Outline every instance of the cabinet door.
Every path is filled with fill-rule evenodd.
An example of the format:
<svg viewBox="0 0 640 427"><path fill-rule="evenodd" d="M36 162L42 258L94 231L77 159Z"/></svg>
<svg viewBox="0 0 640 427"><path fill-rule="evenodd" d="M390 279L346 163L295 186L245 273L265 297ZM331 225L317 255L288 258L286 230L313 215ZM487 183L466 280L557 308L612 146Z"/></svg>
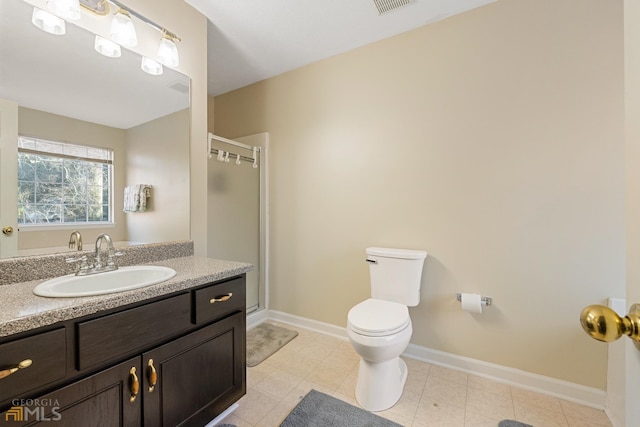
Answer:
<svg viewBox="0 0 640 427"><path fill-rule="evenodd" d="M66 332L65 327L51 331L44 332L5 343L0 345L0 408L3 410L12 405L11 400L28 394L32 396L38 389L43 390L49 385L63 379L66 374L67 357L66 350ZM15 369L23 365L23 368Z"/></svg>
<svg viewBox="0 0 640 427"><path fill-rule="evenodd" d="M144 403L143 408L145 425L171 427L182 426L203 426L222 412L246 393L246 375L245 360L246 332L245 312L239 312L233 315L149 352L143 355L143 366L145 370L145 379L143 383ZM156 380L156 387L150 388L154 371Z"/></svg>
<svg viewBox="0 0 640 427"><path fill-rule="evenodd" d="M141 426L141 404L142 392L132 399L132 392L136 385L131 371L134 367L136 376L140 379L140 357L136 357L113 367L40 397L23 401L16 401L14 406L0 416L0 420L6 421L9 426L22 426L103 427ZM139 381L137 387L142 387Z"/></svg>

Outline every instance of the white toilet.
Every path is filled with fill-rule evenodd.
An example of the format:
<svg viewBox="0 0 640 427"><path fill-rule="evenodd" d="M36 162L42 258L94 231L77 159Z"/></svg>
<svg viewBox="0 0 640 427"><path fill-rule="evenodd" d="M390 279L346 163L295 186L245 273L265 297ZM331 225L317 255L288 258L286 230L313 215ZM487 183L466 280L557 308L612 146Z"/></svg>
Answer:
<svg viewBox="0 0 640 427"><path fill-rule="evenodd" d="M390 408L400 399L407 376L407 366L400 356L408 345L412 334L412 327L407 306L415 306L419 304L422 269L427 253L423 251L371 247L366 249L366 260L369 264L371 289L371 298L356 305L348 312L347 332L354 349L361 357L355 394L358 402L365 409L371 411L380 411Z"/></svg>

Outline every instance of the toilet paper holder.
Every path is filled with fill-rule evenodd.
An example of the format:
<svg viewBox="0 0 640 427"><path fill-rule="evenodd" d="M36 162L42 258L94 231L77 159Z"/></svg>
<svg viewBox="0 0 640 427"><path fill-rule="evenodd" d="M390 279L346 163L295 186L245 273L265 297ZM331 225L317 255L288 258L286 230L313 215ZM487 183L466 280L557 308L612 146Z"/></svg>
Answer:
<svg viewBox="0 0 640 427"><path fill-rule="evenodd" d="M481 304L484 306L490 306L492 303L492 298L490 297L483 297L485 296L481 297ZM456 293L456 297L457 301L461 302L462 298L462 294L460 293Z"/></svg>

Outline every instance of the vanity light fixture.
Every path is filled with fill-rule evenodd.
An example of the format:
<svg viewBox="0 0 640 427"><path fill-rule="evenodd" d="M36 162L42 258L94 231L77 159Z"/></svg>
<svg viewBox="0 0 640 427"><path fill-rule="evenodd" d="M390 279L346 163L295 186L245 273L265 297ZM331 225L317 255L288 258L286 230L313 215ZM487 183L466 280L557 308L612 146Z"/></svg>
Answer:
<svg viewBox="0 0 640 427"><path fill-rule="evenodd" d="M126 14L130 21L132 16L154 28L162 33L162 38L159 45L156 60L161 64L172 67L176 67L179 66L179 56L177 47L175 41L182 41L178 36L152 21L146 17L126 6L118 0L104 0L109 2L120 8L114 19L122 12ZM112 40L122 45L122 46L131 47L124 42L120 42L117 38L112 36ZM131 27L135 31L132 23Z"/></svg>
<svg viewBox="0 0 640 427"><path fill-rule="evenodd" d="M110 40L104 38L96 34L95 39L94 47L97 52L107 57L114 58L121 56L121 47L116 43Z"/></svg>
<svg viewBox="0 0 640 427"><path fill-rule="evenodd" d="M163 29L163 37L158 48L157 57L158 61L163 64L172 67L177 67L179 64L179 56L177 47L175 44L176 36L167 32L167 31Z"/></svg>
<svg viewBox="0 0 640 427"><path fill-rule="evenodd" d="M135 28L128 11L122 8L120 8L115 14L111 23L111 31L110 29L111 39L115 42L126 47L133 47L137 45L137 36Z"/></svg>
<svg viewBox="0 0 640 427"><path fill-rule="evenodd" d="M141 62L141 69L145 72L151 75L163 75L163 66L159 63L154 60L143 56Z"/></svg>
<svg viewBox="0 0 640 427"><path fill-rule="evenodd" d="M79 0L46 0L46 4L48 9L56 15L66 20L72 20L72 21L80 19L81 14L80 11L80 5Z"/></svg>
<svg viewBox="0 0 640 427"><path fill-rule="evenodd" d="M146 57L142 57L141 69L151 75L163 75L163 66L179 67L179 54L175 41L182 41L178 36L121 3L119 0L99 0L100 10L95 7L87 0L83 0L82 3L84 7L101 15L107 15L109 2L119 8L113 17L110 29L110 40L96 35L94 46L96 51L107 57L121 57L121 46L132 48L137 45L137 35L132 16L145 23L162 33L162 38L158 47L156 61ZM34 7L31 23L46 32L57 35L63 35L66 31L65 20L80 20L80 0L46 0L47 8L53 13Z"/></svg>
<svg viewBox="0 0 640 427"><path fill-rule="evenodd" d="M58 35L64 35L66 32L65 21L61 18L50 13L44 10L34 7L32 17L32 22L35 26L44 31L51 34Z"/></svg>

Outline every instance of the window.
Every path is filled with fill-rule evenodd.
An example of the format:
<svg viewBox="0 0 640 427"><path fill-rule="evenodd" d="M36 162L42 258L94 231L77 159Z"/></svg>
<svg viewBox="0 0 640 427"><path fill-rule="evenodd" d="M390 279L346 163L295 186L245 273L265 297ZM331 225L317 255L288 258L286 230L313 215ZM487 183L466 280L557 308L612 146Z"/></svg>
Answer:
<svg viewBox="0 0 640 427"><path fill-rule="evenodd" d="M18 145L18 223L23 225L44 224L52 225L112 223L113 150L19 136Z"/></svg>

